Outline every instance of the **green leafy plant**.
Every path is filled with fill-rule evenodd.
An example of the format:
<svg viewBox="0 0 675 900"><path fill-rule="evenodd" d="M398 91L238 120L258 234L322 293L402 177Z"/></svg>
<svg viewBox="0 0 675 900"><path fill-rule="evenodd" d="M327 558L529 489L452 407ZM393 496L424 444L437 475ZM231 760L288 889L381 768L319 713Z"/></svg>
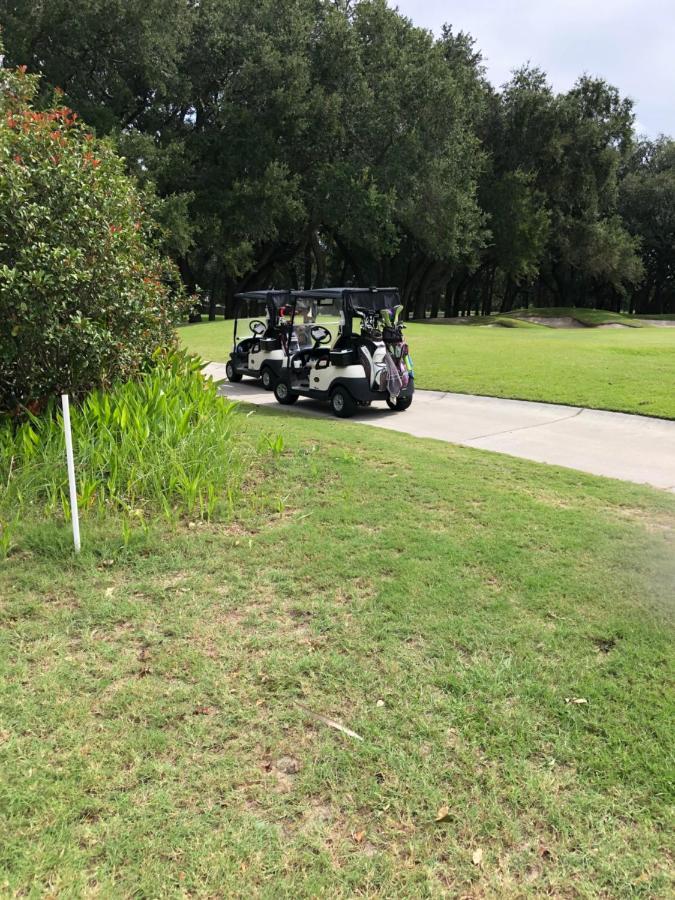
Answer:
<svg viewBox="0 0 675 900"><path fill-rule="evenodd" d="M16 524L16 518L13 522L0 518L0 559L6 558L13 546L13 537Z"/></svg>
<svg viewBox="0 0 675 900"><path fill-rule="evenodd" d="M282 454L284 449L284 439L282 434L271 435L269 434L262 434L260 441L260 446L267 450L276 456Z"/></svg>
<svg viewBox="0 0 675 900"><path fill-rule="evenodd" d="M221 504L225 513L231 511L240 490L249 455L257 452L240 437L236 405L218 396L214 382L205 380L200 371L201 361L180 351L155 355L153 368L140 378L115 385L112 390L95 389L71 413L79 503L82 515L118 513L123 517L121 529L127 543L133 522L142 522L149 514L159 512L171 521L182 515L205 519L213 517ZM41 416L29 413L23 422L6 415L0 422L0 518L6 521L10 511L36 510L66 518L69 514L68 491L62 416L57 402L53 400ZM3 523L2 539L8 548L12 529ZM269 438L269 449L274 452L280 441Z"/></svg>
<svg viewBox="0 0 675 900"><path fill-rule="evenodd" d="M156 349L172 345L175 324L187 305L173 267L158 254L146 210L150 200L124 172L124 165L109 143L97 140L56 97L52 108L39 112L32 105L38 82L22 68L14 71L0 68L0 410L16 411L27 406L34 410L42 408L49 397L64 390L79 396L93 387L129 377L147 365Z"/></svg>

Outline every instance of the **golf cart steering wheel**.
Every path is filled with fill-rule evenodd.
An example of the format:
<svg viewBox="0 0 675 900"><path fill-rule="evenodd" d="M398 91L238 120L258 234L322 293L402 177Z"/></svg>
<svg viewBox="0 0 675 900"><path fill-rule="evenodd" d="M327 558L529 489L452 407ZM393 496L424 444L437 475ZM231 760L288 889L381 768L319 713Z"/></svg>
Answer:
<svg viewBox="0 0 675 900"><path fill-rule="evenodd" d="M324 345L330 343L332 339L331 332L323 326L319 325L313 325L310 330L310 336L316 345Z"/></svg>
<svg viewBox="0 0 675 900"><path fill-rule="evenodd" d="M267 330L267 326L263 322L259 320L254 320L249 323L249 329L256 337L260 337Z"/></svg>

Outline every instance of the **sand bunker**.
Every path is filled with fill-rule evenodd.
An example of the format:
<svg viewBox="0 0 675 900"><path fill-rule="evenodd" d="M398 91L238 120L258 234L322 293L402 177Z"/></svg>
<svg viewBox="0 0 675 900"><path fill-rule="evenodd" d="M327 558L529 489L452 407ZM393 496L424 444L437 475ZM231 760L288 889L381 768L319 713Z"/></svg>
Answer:
<svg viewBox="0 0 675 900"><path fill-rule="evenodd" d="M521 320L555 328L584 328L585 326L574 318L567 316L552 317L536 316L517 316Z"/></svg>

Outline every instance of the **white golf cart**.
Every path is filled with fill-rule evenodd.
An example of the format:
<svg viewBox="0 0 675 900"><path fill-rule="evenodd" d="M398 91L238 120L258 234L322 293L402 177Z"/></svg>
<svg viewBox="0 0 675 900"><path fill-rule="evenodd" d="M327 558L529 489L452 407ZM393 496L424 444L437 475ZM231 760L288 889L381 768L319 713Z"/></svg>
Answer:
<svg viewBox="0 0 675 900"><path fill-rule="evenodd" d="M285 405L295 403L300 396L329 401L335 416L348 417L354 414L359 406L369 406L372 402L383 401L393 410L402 411L411 406L414 390L414 374L407 344L403 339L403 325L398 321L402 307L396 288L349 288L320 289L294 292L291 299L290 334L294 338L286 343L284 362L274 389L277 401Z"/></svg>
<svg viewBox="0 0 675 900"><path fill-rule="evenodd" d="M241 381L244 375L260 380L265 389L272 390L283 367L286 354L285 350L289 327L283 314L291 311L292 294L289 290L248 291L237 295L236 300L233 336L233 348L226 366L226 374L229 381L235 383ZM238 339L238 331L249 330L251 335Z"/></svg>

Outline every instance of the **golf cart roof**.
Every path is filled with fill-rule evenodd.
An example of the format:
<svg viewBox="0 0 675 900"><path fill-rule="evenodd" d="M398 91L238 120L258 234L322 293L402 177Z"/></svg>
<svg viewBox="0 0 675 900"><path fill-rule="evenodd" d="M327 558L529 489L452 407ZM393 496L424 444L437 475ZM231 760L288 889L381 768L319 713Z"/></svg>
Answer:
<svg viewBox="0 0 675 900"><path fill-rule="evenodd" d="M277 308L279 308L290 302L292 294L291 290L262 290L239 293L235 295L235 299L240 300L247 300L264 302Z"/></svg>
<svg viewBox="0 0 675 900"><path fill-rule="evenodd" d="M390 308L400 303L398 288L392 287L385 287L381 288L375 287L366 288L352 287L333 287L294 292L296 296L307 297L317 299L326 299L343 300L349 303L352 309L371 311Z"/></svg>

